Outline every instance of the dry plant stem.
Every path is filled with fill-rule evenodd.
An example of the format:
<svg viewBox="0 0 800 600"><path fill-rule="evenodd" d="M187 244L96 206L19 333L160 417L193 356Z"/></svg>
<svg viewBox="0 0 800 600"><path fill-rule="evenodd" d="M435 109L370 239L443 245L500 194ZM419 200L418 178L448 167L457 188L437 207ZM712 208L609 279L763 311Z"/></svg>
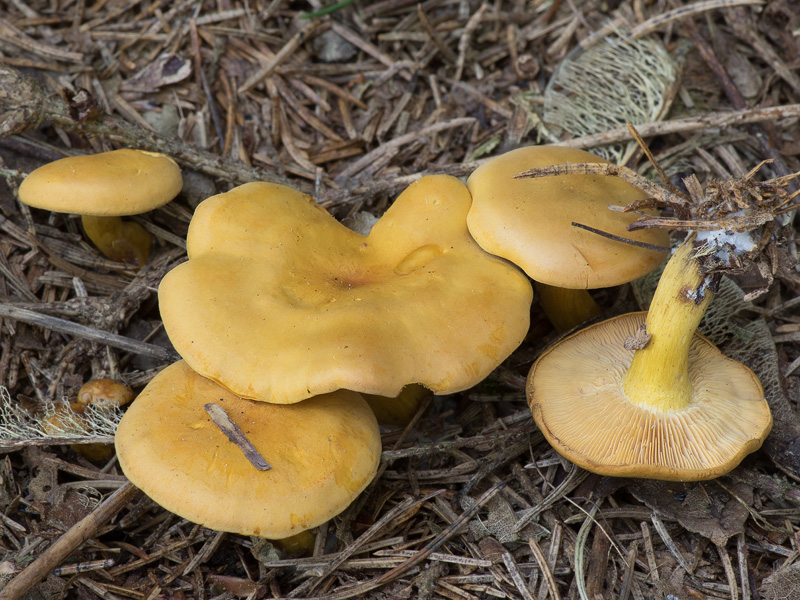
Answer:
<svg viewBox="0 0 800 600"><path fill-rule="evenodd" d="M636 125L636 129L642 137L685 132L702 131L764 121L800 117L800 104L712 113L699 117L654 122ZM435 169L398 177L394 176L364 184L358 180L346 183L342 189L329 189L316 199L322 205L326 207L342 203L353 204L371 198L380 193L393 193L406 187L423 176L435 173L444 173L459 177L467 176L485 161L481 160L464 163L444 165ZM598 146L633 140L633 138L626 126L601 133L559 142L559 146L588 149Z"/></svg>
<svg viewBox="0 0 800 600"><path fill-rule="evenodd" d="M703 116L640 124L636 124L636 129L642 137L648 137L673 133L684 133L703 130L736 126L746 124L788 118L795 118L800 116L800 103L780 106L752 108L712 113ZM607 144L630 140L632 136L626 127L620 127L606 132L565 141L558 144L562 146L585 149Z"/></svg>
<svg viewBox="0 0 800 600"><path fill-rule="evenodd" d="M245 94L265 79L270 76L279 65L295 52L306 39L319 30L319 34L325 31L331 26L327 22L319 20L314 20L309 22L298 31L294 35L268 63L244 82L239 90L239 94Z"/></svg>
<svg viewBox="0 0 800 600"><path fill-rule="evenodd" d="M75 437L52 437L32 439L28 438L19 440L0 440L0 452L4 452L24 448L31 446L42 446L63 445L67 444L72 445L83 445L88 444L109 445L114 443L114 436L93 436L89 437L83 436L77 436Z"/></svg>
<svg viewBox="0 0 800 600"><path fill-rule="evenodd" d="M519 435L531 435L535 429L533 423L531 422L520 426L504 429L494 433L467 438L460 438L453 440L423 444L418 443L408 448L386 450L382 452L381 457L382 467L396 460L416 456L422 456L438 452L446 452L451 449L473 447L485 444L498 443L509 444L508 438Z"/></svg>
<svg viewBox="0 0 800 600"><path fill-rule="evenodd" d="M463 524L469 521L493 497L508 484L500 480L480 496L472 507L462 513L446 528L434 537L423 549L403 563L370 581L364 583L342 593L336 593L321 597L327 600L339 600L359 596L371 590L391 582L398 578L415 566L424 561L439 547L456 534Z"/></svg>
<svg viewBox="0 0 800 600"><path fill-rule="evenodd" d="M254 181L270 181L289 185L293 182L275 172L247 166L243 162L226 159L187 144L183 140L162 138L152 131L101 112L95 107L90 96L83 105L78 106L48 92L35 80L6 65L0 65L0 109L6 113L0 115L0 137L19 134L36 127L46 120L67 131L85 135L97 135L129 147L161 152L201 172L239 184Z"/></svg>
<svg viewBox="0 0 800 600"><path fill-rule="evenodd" d="M91 513L77 523L59 538L32 563L13 579L8 584L0 593L0 600L17 600L43 580L72 552L91 537L114 516L128 504L140 491L129 482L127 482L110 496Z"/></svg>
<svg viewBox="0 0 800 600"><path fill-rule="evenodd" d="M514 178L520 178L554 176L593 173L609 176L616 176L636 187L649 196L657 198L663 196L663 188L657 184L648 180L629 168L613 164L593 163L567 163L565 164L534 168L517 174Z"/></svg>
<svg viewBox="0 0 800 600"><path fill-rule="evenodd" d="M549 593L552 600L561 600L556 581L548 563L537 541L533 538L528 539L529 546L541 572L546 585L546 589ZM539 598L543 597L540 592Z"/></svg>
<svg viewBox="0 0 800 600"><path fill-rule="evenodd" d="M6 317L62 333L72 335L108 345L132 353L149 356L165 361L172 362L181 359L176 353L162 347L129 338L109 332L100 330L55 317L40 314L34 311L20 308L4 303L0 303L0 317Z"/></svg>
<svg viewBox="0 0 800 600"><path fill-rule="evenodd" d="M601 310L588 291L583 289L571 289L555 287L535 281L535 288L538 293L540 305L548 319L559 332L565 332L600 314Z"/></svg>
<svg viewBox="0 0 800 600"><path fill-rule="evenodd" d="M687 20L684 25L701 55L720 83L728 99L735 108L741 112L748 104L725 69L711 46L703 37L694 23ZM763 159L772 159L775 173L780 176L790 175L791 171L780 154L772 144L767 133L763 127L755 123L747 128L758 141ZM796 183L792 183L790 189L797 189Z"/></svg>
<svg viewBox="0 0 800 600"><path fill-rule="evenodd" d="M692 396L692 389L688 374L688 352L693 336L713 296L705 277L700 274L698 262L693 256L692 235L679 248L668 262L660 279L646 318L646 331L652 336L645 347L636 351L631 364L623 379L622 387L628 399L633 403L665 412L684 409L689 406Z"/></svg>

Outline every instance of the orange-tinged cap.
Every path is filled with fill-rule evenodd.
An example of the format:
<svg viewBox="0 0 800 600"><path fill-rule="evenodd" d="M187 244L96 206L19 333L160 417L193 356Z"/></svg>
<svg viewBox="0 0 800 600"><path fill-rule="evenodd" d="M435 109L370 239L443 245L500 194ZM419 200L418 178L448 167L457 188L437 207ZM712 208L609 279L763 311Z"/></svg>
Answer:
<svg viewBox="0 0 800 600"><path fill-rule="evenodd" d="M452 176L429 176L415 182L400 196L366 236L347 229L305 195L284 186L265 183L246 184L200 203L191 222L187 239L189 260L165 275L159 289L159 303L166 330L178 353L198 372L226 386L240 396L278 403L291 403L341 388L394 397L409 383L421 383L438 394L465 390L483 379L519 345L527 332L532 291L528 279L515 267L483 251L469 235L465 222L471 199L465 186Z"/></svg>
<svg viewBox="0 0 800 600"><path fill-rule="evenodd" d="M192 371L182 360L159 373L133 402L119 424L115 441L119 462L126 476L161 506L189 520L217 530L271 538L284 538L321 524L345 509L375 476L382 445L377 421L360 394L342 390L287 406L245 400ZM271 468L258 470L213 421L204 406L212 402L222 409Z"/></svg>
<svg viewBox="0 0 800 600"><path fill-rule="evenodd" d="M556 287L579 289L590 289L620 285L649 273L665 259L667 254L612 240L571 224L577 222L616 236L669 248L669 240L667 230L651 229L629 232L627 228L638 216L609 210L608 205L624 206L647 197L644 193L617 177L594 174L584 174L515 179L514 176L529 169L567 163L607 163L604 159L582 150L553 146L531 146L517 149L490 159L473 172L466 183L474 201L468 216L469 231L486 251L507 259L519 266L534 280Z"/></svg>
<svg viewBox="0 0 800 600"><path fill-rule="evenodd" d="M29 174L19 188L19 201L34 207L59 212L101 216L123 216L140 214L159 207L170 201L182 190L182 177L178 165L169 157L163 154L131 149L121 149L97 154L68 157L43 165Z"/></svg>

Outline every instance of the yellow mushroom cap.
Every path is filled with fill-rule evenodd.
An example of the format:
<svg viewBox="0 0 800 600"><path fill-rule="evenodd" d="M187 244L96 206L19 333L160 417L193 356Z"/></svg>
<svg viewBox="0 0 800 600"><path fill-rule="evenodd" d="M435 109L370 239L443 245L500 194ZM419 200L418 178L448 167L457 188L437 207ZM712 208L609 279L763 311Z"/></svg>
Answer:
<svg viewBox="0 0 800 600"><path fill-rule="evenodd" d="M110 378L101 378L88 381L79 389L76 400L76 403L83 407L84 409L90 405L101 406L123 406L129 403L135 397L135 393L128 385Z"/></svg>
<svg viewBox="0 0 800 600"><path fill-rule="evenodd" d="M630 232L626 229L638 216L609 210L608 205L624 205L646 198L645 194L618 177L590 174L514 179L515 175L532 168L569 163L608 163L603 159L583 150L550 146L532 146L520 148L490 159L473 172L466 183L474 201L468 216L469 231L486 251L507 259L519 266L534 280L560 288L589 289L621 285L649 273L664 260L665 254L609 239L571 224L575 222L621 237L664 247L670 247L666 230L653 229Z"/></svg>
<svg viewBox="0 0 800 600"><path fill-rule="evenodd" d="M471 197L462 183L449 176L428 176L416 182L403 192L366 237L347 229L305 195L286 187L267 183L250 183L204 201L196 210L187 237L188 260L166 275L159 288L159 303L166 330L177 351L195 371L218 382L242 397L289 404L340 388L395 397L407 383L420 383L437 393L450 393L469 388L485 377L520 344L527 332L532 291L527 278L517 268L483 251L470 236L465 225Z"/></svg>
<svg viewBox="0 0 800 600"><path fill-rule="evenodd" d="M685 410L665 411L638 406L628 400L622 390L622 379L631 362L634 351L625 349L624 344L645 321L646 313L630 313L596 324L567 337L550 348L533 364L527 379L528 401L535 421L552 446L561 454L577 465L599 474L681 481L694 481L715 478L733 469L748 454L759 448L771 428L772 418L758 378L748 367L725 356L703 336L695 334L689 349L689 376L693 389L692 404Z"/></svg>
<svg viewBox="0 0 800 600"><path fill-rule="evenodd" d="M161 506L189 520L217 530L279 539L319 525L344 510L375 476L382 446L377 423L366 402L356 393L342 390L287 407L245 400L193 372L182 360L160 372L137 397L120 422L115 441L119 462L126 476ZM206 403L218 404L272 468L260 471L250 463L238 445L230 441L205 410Z"/></svg>
<svg viewBox="0 0 800 600"><path fill-rule="evenodd" d="M34 207L59 212L99 216L123 216L140 214L164 205L175 197L182 189L182 177L178 165L168 156L158 153L129 149L122 149L97 154L68 157L46 164L36 169L27 176L19 188L19 201Z"/></svg>

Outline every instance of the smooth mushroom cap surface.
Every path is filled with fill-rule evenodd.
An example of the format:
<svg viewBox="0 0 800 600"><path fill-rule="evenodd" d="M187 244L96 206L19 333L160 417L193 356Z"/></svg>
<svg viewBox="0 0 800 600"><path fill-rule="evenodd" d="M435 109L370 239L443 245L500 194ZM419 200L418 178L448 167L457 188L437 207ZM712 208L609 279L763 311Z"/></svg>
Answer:
<svg viewBox="0 0 800 600"><path fill-rule="evenodd" d="M771 428L772 418L758 378L748 367L725 356L703 336L695 334L689 349L689 377L694 391L689 409L665 411L635 405L626 398L620 386L635 351L625 349L624 344L645 321L646 313L630 313L596 324L574 334L555 344L534 363L527 380L528 401L535 421L552 446L567 459L590 471L604 475L683 481L694 481L715 478L733 469L748 454L759 448Z"/></svg>
<svg viewBox="0 0 800 600"><path fill-rule="evenodd" d="M21 202L37 208L58 212L100 216L123 216L140 214L164 205L174 198L182 189L182 176L177 163L169 157L159 153L128 149L121 149L97 154L68 157L44 165L31 172L20 185L19 198Z"/></svg>
<svg viewBox="0 0 800 600"><path fill-rule="evenodd" d="M346 228L306 196L287 187L266 183L246 184L199 204L186 237L189 260L167 274L158 288L162 321L175 348L193 369L244 397L278 403L291 403L342 388L395 398L406 384L419 383L440 394L465 390L483 379L519 345L527 332L532 291L529 281L518 268L483 251L466 231L466 216L471 200L465 186L452 176L426 176L404 191L365 237Z"/></svg>
<svg viewBox="0 0 800 600"><path fill-rule="evenodd" d="M612 240L572 225L576 222L621 237L669 248L668 231L656 229L627 232L627 226L638 216L609 210L608 205L622 206L646 198L645 194L618 177L590 174L514 179L515 175L532 168L569 163L608 163L604 159L582 150L550 146L531 146L517 149L490 159L472 173L466 182L474 201L468 216L469 231L486 251L509 260L520 267L534 280L560 288L591 289L621 285L649 273L665 259L667 254Z"/></svg>
<svg viewBox="0 0 800 600"><path fill-rule="evenodd" d="M116 436L117 455L124 474L158 504L186 519L217 530L271 538L283 538L322 524L346 508L374 477L380 457L381 441L376 419L360 394L342 390L287 407L245 400L193 372L182 360L159 372L136 399L120 421ZM230 441L205 410L206 403L218 404L272 468L260 471L250 463L238 445Z"/></svg>

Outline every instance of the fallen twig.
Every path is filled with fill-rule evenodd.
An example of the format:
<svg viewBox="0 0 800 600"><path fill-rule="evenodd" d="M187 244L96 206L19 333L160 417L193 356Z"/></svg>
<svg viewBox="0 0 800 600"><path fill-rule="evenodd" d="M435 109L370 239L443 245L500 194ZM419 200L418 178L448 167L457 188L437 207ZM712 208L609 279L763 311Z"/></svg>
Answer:
<svg viewBox="0 0 800 600"><path fill-rule="evenodd" d="M175 352L156 345L143 342L113 333L97 329L55 317L45 315L29 310L16 307L6 303L0 303L0 317L6 317L62 333L72 335L108 345L132 353L149 356L166 361L173 362L180 359L179 355Z"/></svg>
<svg viewBox="0 0 800 600"><path fill-rule="evenodd" d="M33 562L17 575L0 593L0 600L17 600L43 580L72 552L83 543L95 535L99 528L104 525L133 499L140 491L128 482L112 494L91 513L77 523L59 538Z"/></svg>

